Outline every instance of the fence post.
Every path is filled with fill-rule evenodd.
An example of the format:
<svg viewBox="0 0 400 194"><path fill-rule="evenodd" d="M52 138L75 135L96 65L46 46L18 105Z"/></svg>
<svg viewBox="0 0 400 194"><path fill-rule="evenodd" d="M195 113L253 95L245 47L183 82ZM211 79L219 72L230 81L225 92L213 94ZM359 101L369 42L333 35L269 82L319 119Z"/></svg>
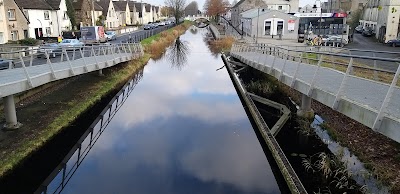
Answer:
<svg viewBox="0 0 400 194"><path fill-rule="evenodd" d="M296 67L296 69L292 79L291 86L293 88L295 84L295 80L296 82L298 72L303 59L303 54L302 52L301 57Z"/></svg>
<svg viewBox="0 0 400 194"><path fill-rule="evenodd" d="M46 62L48 65L49 63L50 69L54 80L55 78L56 80L56 76L54 70L52 66L52 64L49 58L49 54L48 54L47 50L45 50Z"/></svg>
<svg viewBox="0 0 400 194"><path fill-rule="evenodd" d="M70 71L72 75L75 75L75 72L74 72L72 64L70 60L69 59L68 53L67 52L65 48L64 47L63 52L65 52L66 57L70 67Z"/></svg>
<svg viewBox="0 0 400 194"><path fill-rule="evenodd" d="M84 49L86 47L83 47L83 49L80 50L81 58L83 59L85 71L88 72L88 69L84 54Z"/></svg>
<svg viewBox="0 0 400 194"><path fill-rule="evenodd" d="M383 120L383 117L387 110L387 107L390 101L397 83L399 77L400 71L400 63L399 65L387 93L383 102L376 118L373 125L373 129L375 130L379 130Z"/></svg>
<svg viewBox="0 0 400 194"><path fill-rule="evenodd" d="M374 80L377 81L378 79L378 72L376 71L377 67L377 62L375 58L374 61ZM374 51L373 54L374 59L376 56Z"/></svg>
<svg viewBox="0 0 400 194"><path fill-rule="evenodd" d="M353 58L350 58L350 63L349 61L348 67L346 71L346 74L345 74L341 84L335 98L334 104L332 105L332 109L336 110L338 107L339 101L341 100L343 93L345 85L346 87L348 77L350 74L350 73L352 66L353 62Z"/></svg>
<svg viewBox="0 0 400 194"><path fill-rule="evenodd" d="M320 67L322 63L323 57L322 53L320 56L319 54L319 59L317 68L315 72L314 73L312 81L311 81L309 90L307 95L310 96L311 96L312 92L313 91L317 76L319 76L316 74L318 74Z"/></svg>
<svg viewBox="0 0 400 194"><path fill-rule="evenodd" d="M33 85L33 84L30 77L25 65L25 63L22 57L22 55L23 54L19 53L19 57L23 68L24 70L25 75L27 78L28 84L32 89Z"/></svg>
<svg viewBox="0 0 400 194"><path fill-rule="evenodd" d="M279 81L282 81L282 77L286 66L288 60L285 60L283 65L282 69L278 78ZM287 51L287 57L289 57L289 48Z"/></svg>

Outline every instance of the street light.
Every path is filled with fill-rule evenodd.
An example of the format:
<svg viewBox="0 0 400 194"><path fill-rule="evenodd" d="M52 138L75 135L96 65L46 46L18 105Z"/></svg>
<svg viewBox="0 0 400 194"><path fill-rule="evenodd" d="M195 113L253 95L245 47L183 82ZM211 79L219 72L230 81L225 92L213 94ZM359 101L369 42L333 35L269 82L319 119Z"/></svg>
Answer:
<svg viewBox="0 0 400 194"><path fill-rule="evenodd" d="M256 45L258 43L259 29L259 14L260 8L258 8L257 22L256 37Z"/></svg>

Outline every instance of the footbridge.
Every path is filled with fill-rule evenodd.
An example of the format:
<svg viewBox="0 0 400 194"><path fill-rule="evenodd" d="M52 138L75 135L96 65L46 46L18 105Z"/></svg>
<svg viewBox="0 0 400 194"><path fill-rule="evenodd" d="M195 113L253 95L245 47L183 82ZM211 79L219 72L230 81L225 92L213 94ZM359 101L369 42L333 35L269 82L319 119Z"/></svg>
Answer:
<svg viewBox="0 0 400 194"><path fill-rule="evenodd" d="M302 94L302 101L298 114L305 114L312 113L311 106L312 100L316 100L321 103L335 110L400 143L400 84L398 79L400 72L399 59L400 53L393 53L376 51L348 50L339 48L325 47L299 47L283 46L263 44L247 44L235 43L231 50L230 56L251 67L266 73L274 77L284 84L298 91Z"/></svg>
<svg viewBox="0 0 400 194"><path fill-rule="evenodd" d="M53 47L44 47L23 49L21 48L13 48L7 49L3 47L0 53L0 58L10 59L8 68L4 70L0 70L0 97L3 101L6 123L6 128L18 128L20 125L17 120L14 99L14 95L54 81L63 79L91 72L98 71L99 75L103 75L102 70L139 57L143 55L143 49L140 43L121 43L117 44L102 44L87 46Z"/></svg>

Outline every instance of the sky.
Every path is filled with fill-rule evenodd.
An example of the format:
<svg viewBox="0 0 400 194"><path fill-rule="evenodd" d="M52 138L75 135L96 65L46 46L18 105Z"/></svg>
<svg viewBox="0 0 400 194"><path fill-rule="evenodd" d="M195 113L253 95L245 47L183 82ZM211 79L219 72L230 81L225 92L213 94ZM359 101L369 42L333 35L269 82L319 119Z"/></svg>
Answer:
<svg viewBox="0 0 400 194"><path fill-rule="evenodd" d="M159 5L163 6L165 1L166 0L143 0L143 2L149 3L155 5ZM308 4L313 5L315 2L315 0L299 0L299 5L300 7L304 6ZM203 10L203 7L205 0L197 0L199 7L200 10ZM191 0L186 0L187 2L187 4L191 2ZM231 4L233 1L234 0L230 0ZM238 1L240 0L236 0Z"/></svg>

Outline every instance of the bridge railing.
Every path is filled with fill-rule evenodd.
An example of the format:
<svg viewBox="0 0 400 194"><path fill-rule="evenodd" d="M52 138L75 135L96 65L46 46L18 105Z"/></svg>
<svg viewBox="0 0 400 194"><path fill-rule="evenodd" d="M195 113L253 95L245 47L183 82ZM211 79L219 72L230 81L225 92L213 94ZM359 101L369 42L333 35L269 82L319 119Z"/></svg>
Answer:
<svg viewBox="0 0 400 194"><path fill-rule="evenodd" d="M79 59L85 60L85 58L90 57L94 57L94 58L107 55L114 58L119 57L118 54L125 53L130 53L136 57L143 54L143 50L140 43L118 43L114 44L95 44L88 46L60 46L56 47L46 46L26 48L27 47L13 47L7 51L0 52L0 58L9 59L9 69L18 68L24 68L37 65L50 65L50 66L54 63L64 62L65 61L70 62Z"/></svg>
<svg viewBox="0 0 400 194"><path fill-rule="evenodd" d="M321 76L330 76L339 75L328 79L332 80L339 79L340 85L338 89L335 89L335 99L332 108L336 109L341 98L347 95L346 92L351 92L356 95L371 95L369 96L363 96L360 98L373 98L375 106L370 108L374 109L378 114L373 125L372 129L378 129L382 121L384 115L390 115L400 120L400 107L396 100L400 97L400 84L399 80L400 68L400 59L384 57L376 57L377 54L389 54L398 55L394 52L374 51L373 56L359 55L356 52L365 53L369 52L365 50L353 50L349 49L331 50L334 48L314 47L287 47L274 45L258 44L234 44L231 51L232 52L259 53L258 60L253 62L260 63L260 59L262 59L262 55L271 55L273 58L269 65L274 69L277 59L284 59L278 78L284 75L288 65L295 66L295 73L291 72L293 77L292 83L293 85L298 77L300 64L307 64L317 66L317 68L312 68L312 72L308 72L312 78L310 81L309 94L315 87L316 83L323 80ZM370 80L374 83L377 83L382 90L380 94L372 94L367 92L365 87L361 87L354 86L357 80ZM392 67L392 69L385 69L379 66L387 65ZM323 69L329 69L334 70L329 75Z"/></svg>

